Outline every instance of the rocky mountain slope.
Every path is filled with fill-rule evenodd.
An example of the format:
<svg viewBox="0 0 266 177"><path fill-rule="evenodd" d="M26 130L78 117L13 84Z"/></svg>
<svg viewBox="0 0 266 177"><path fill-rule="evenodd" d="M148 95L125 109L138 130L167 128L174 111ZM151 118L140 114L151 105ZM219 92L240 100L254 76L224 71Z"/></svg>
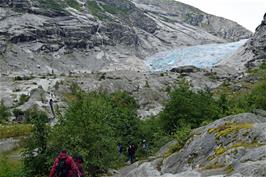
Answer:
<svg viewBox="0 0 266 177"><path fill-rule="evenodd" d="M266 175L265 168L266 157L265 159L266 143L265 129L266 127L266 111L257 110L256 113L249 113L226 117L216 121L204 127L197 129L192 133L191 138L187 143L182 150L173 154L166 158L159 155L150 159L149 161L142 163L138 162L128 167L122 169L114 177L201 177L214 176L247 177L257 177Z"/></svg>
<svg viewBox="0 0 266 177"><path fill-rule="evenodd" d="M174 1L164 1L150 0L140 1L136 0L132 1L126 0L66 0L62 1L50 0L1 0L0 5L0 65L1 73L10 74L17 72L30 73L44 73L53 72L58 73L103 71L126 70L146 70L146 66L143 62L143 58L159 51L163 51L174 47L210 43L223 42L248 38L252 33L234 22L207 14L193 7Z"/></svg>
<svg viewBox="0 0 266 177"><path fill-rule="evenodd" d="M265 62L266 58L266 13L261 23L257 28L254 34L250 39L243 47L239 49L237 53L232 56L232 57L225 60L219 64L224 65L228 66L232 68L236 68L241 72L247 68L250 68L258 65L264 62Z"/></svg>

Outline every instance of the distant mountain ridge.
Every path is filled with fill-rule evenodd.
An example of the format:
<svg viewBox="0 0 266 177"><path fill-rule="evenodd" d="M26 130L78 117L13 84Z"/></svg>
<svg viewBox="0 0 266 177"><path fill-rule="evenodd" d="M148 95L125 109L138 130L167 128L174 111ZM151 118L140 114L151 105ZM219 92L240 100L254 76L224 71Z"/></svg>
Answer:
<svg viewBox="0 0 266 177"><path fill-rule="evenodd" d="M251 32L232 21L210 15L190 6L175 1L139 0L98 0L94 1L90 0L64 0L60 1L52 0L2 0L0 3L0 55L1 73L9 74L17 72L22 73L46 73L53 72L58 73L126 70L145 71L146 67L143 61L144 58L159 51L163 51L182 46L187 46L210 43L219 43L229 41L236 41L250 36Z"/></svg>

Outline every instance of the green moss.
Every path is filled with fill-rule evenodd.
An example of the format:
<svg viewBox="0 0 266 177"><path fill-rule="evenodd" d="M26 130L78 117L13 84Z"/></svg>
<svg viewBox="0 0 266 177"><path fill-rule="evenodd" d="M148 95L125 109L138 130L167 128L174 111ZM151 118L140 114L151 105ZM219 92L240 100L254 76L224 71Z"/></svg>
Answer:
<svg viewBox="0 0 266 177"><path fill-rule="evenodd" d="M250 123L226 123L224 124L219 126L215 128L210 128L208 131L208 133L213 134L211 133L215 133L216 138L218 139L222 137L226 137L228 135L235 135L242 129L249 129L253 127L254 126Z"/></svg>
<svg viewBox="0 0 266 177"><path fill-rule="evenodd" d="M225 167L224 166L224 165L220 163L216 162L212 164L210 164L208 165L203 168L205 170L217 169Z"/></svg>
<svg viewBox="0 0 266 177"><path fill-rule="evenodd" d="M228 150L222 146L220 146L218 147L214 150L216 156L218 156L223 154Z"/></svg>
<svg viewBox="0 0 266 177"><path fill-rule="evenodd" d="M240 147L249 148L253 148L257 147L262 146L262 144L256 141L254 141L250 143L242 141L241 141L239 142L238 142L232 145L231 148L236 148Z"/></svg>
<svg viewBox="0 0 266 177"><path fill-rule="evenodd" d="M228 165L230 166L227 166L225 170L227 174L231 174L234 170L234 167L232 165Z"/></svg>

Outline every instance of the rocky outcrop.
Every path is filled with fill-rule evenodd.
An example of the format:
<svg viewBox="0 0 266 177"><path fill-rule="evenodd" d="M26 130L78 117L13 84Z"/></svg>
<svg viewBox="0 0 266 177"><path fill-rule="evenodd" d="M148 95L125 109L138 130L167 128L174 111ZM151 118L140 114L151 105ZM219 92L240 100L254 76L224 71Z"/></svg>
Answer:
<svg viewBox="0 0 266 177"><path fill-rule="evenodd" d="M246 44L241 48L231 57L221 62L220 65L225 65L236 69L241 72L244 70L260 65L260 64L265 62L266 56L266 13L261 23L257 28L254 34Z"/></svg>
<svg viewBox="0 0 266 177"><path fill-rule="evenodd" d="M159 51L168 50L174 47L203 44L208 43L225 42L229 40L238 40L249 36L250 32L231 21L208 15L196 9L181 3L174 4L169 2L162 1L159 6L156 0L148 1L153 4L153 8L160 8L160 14L153 10L148 10L144 7L148 2L144 1L141 3L137 1L132 2L128 0L99 0L93 1L81 0L83 1L69 0L58 1L52 0L47 1L39 0L2 0L0 4L0 69L1 73L9 74L14 72L31 73L47 73L51 72L60 73L66 73L78 70L83 72L125 70L145 71L146 67L143 61L144 58ZM199 20L201 15L209 19L207 26L203 25L203 20ZM186 10L180 14L173 14L173 10L180 9ZM184 19L188 14L192 14L191 18ZM216 26L222 26L224 29L216 29ZM176 16L180 16L177 20L173 20ZM172 10L168 11L167 6ZM210 26L215 25L215 28Z"/></svg>
<svg viewBox="0 0 266 177"><path fill-rule="evenodd" d="M266 150L266 137L265 133L266 123L266 117L263 117L262 111L257 111L257 114L249 113L226 117L216 121L204 127L194 130L189 141L187 143L182 150L165 159L158 157L141 164L135 164L129 168L128 167L123 169L123 177L138 177L142 176L149 177L181 177L188 176L192 177L215 176L245 177L247 176L252 177L265 176L266 174L265 166L266 160L265 156ZM122 176L118 174L117 176Z"/></svg>
<svg viewBox="0 0 266 177"><path fill-rule="evenodd" d="M183 3L172 0L167 1L161 0L132 0L136 3L137 7L141 8L148 12L152 16L156 14L158 17L167 19L168 21L177 22L181 22L186 23L193 26L199 27L203 29L209 33L221 38L232 41L235 41L241 39L246 39L250 37L251 33L238 24L232 21L219 17L208 14L198 9Z"/></svg>

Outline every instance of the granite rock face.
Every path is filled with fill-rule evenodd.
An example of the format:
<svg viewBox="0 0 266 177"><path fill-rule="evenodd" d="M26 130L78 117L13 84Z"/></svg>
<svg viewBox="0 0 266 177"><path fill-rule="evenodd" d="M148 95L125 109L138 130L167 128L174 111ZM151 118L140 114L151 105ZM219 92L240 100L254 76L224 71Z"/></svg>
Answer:
<svg viewBox="0 0 266 177"><path fill-rule="evenodd" d="M233 56L221 62L220 65L225 65L232 68L239 70L241 72L246 69L254 67L260 65L261 63L265 63L266 55L266 14L265 14L261 23L256 29L255 33L254 34L243 47L238 50Z"/></svg>
<svg viewBox="0 0 266 177"><path fill-rule="evenodd" d="M266 169L265 165L266 161L265 157L266 149L266 137L265 133L266 125L266 117L261 116L265 114L257 113L258 114L248 113L226 117L216 121L204 127L194 130L191 136L184 148L165 159L161 157L156 157L151 160L141 164L137 163L123 169L119 172L121 173L115 176L134 177L138 177L142 176L149 177L182 177L186 176L193 177L218 176L243 177L249 176L250 177L266 176Z"/></svg>
<svg viewBox="0 0 266 177"><path fill-rule="evenodd" d="M78 1L74 0L62 1L48 0L50 1L36 0L0 0L0 69L1 73L9 74L14 72L25 73L47 73L51 72L60 73L65 73L77 71L87 72L98 71L130 70L141 71L145 71L146 67L143 61L144 58L159 51L163 51L168 50L174 47L212 43L223 42L248 38L251 33L247 30L233 22L228 20L209 15L197 9L187 5L173 1L163 1L151 0L153 1L105 0L88 1L86 0ZM148 3L152 4L151 9L147 9ZM176 14L173 13L178 10Z"/></svg>

